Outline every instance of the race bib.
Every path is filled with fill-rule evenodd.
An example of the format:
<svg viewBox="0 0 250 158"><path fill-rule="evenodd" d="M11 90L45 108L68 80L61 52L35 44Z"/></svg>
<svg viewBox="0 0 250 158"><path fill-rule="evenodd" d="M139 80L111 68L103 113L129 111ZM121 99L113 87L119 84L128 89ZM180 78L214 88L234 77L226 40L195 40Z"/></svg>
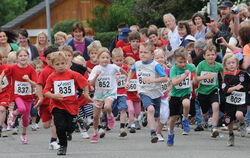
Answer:
<svg viewBox="0 0 250 158"><path fill-rule="evenodd" d="M97 78L97 83L96 87L99 89L108 90L112 89L111 84L112 84L111 79L111 77L109 76L101 76Z"/></svg>
<svg viewBox="0 0 250 158"><path fill-rule="evenodd" d="M184 89L192 87L191 86L191 73L189 73L189 75L182 81L177 85L174 87L177 89Z"/></svg>
<svg viewBox="0 0 250 158"><path fill-rule="evenodd" d="M32 95L32 88L30 83L28 82L23 82L15 81L14 93L18 95L24 95L22 96L27 95Z"/></svg>
<svg viewBox="0 0 250 158"><path fill-rule="evenodd" d="M137 91L137 79L131 79L129 83L129 87L127 91L132 92Z"/></svg>
<svg viewBox="0 0 250 158"><path fill-rule="evenodd" d="M201 72L201 76L205 75L209 73L213 74L214 76L215 74L215 77L211 79L205 79L201 81L201 84L206 85L216 85L217 77L217 73L203 71Z"/></svg>
<svg viewBox="0 0 250 158"><path fill-rule="evenodd" d="M7 87L9 83L7 78L4 76L4 78L2 80L2 88L3 88Z"/></svg>
<svg viewBox="0 0 250 158"><path fill-rule="evenodd" d="M59 94L61 94L65 97L74 96L75 94L75 86L73 78L72 80L60 81L54 81L54 93Z"/></svg>
<svg viewBox="0 0 250 158"><path fill-rule="evenodd" d="M161 90L164 94L167 90L168 84L168 82L164 82L162 83L161 84Z"/></svg>
<svg viewBox="0 0 250 158"><path fill-rule="evenodd" d="M246 94L245 92L241 92L233 91L230 95L226 97L226 102L230 104L238 105L242 105L246 103Z"/></svg>
<svg viewBox="0 0 250 158"><path fill-rule="evenodd" d="M124 88L125 87L126 79L127 78L126 75L120 74L122 75L117 75L118 79L117 88Z"/></svg>
<svg viewBox="0 0 250 158"><path fill-rule="evenodd" d="M144 72L140 72L137 77L138 79L138 83L139 85L144 87L148 87L152 86L152 83L145 83L143 80L143 78L149 77L150 79L153 75L150 74L152 73Z"/></svg>

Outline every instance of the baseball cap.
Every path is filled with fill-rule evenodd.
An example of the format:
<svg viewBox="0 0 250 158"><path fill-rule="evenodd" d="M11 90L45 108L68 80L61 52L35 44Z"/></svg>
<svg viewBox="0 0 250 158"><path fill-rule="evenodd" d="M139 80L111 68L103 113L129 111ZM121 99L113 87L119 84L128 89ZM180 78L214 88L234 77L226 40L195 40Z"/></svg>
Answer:
<svg viewBox="0 0 250 158"><path fill-rule="evenodd" d="M123 28L120 33L118 37L118 40L123 40L127 38L129 33L130 32L132 31L128 28Z"/></svg>
<svg viewBox="0 0 250 158"><path fill-rule="evenodd" d="M224 1L224 3L223 1L219 7L220 8L224 8L233 7L233 3L230 1Z"/></svg>

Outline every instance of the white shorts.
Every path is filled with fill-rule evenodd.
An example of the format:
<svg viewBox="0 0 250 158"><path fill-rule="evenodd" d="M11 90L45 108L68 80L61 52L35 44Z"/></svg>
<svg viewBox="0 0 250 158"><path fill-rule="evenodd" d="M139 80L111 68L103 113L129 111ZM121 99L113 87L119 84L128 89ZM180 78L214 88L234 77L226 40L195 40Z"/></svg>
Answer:
<svg viewBox="0 0 250 158"><path fill-rule="evenodd" d="M168 121L169 115L169 102L168 98L163 98L165 99L161 99L160 112L160 123L164 124Z"/></svg>

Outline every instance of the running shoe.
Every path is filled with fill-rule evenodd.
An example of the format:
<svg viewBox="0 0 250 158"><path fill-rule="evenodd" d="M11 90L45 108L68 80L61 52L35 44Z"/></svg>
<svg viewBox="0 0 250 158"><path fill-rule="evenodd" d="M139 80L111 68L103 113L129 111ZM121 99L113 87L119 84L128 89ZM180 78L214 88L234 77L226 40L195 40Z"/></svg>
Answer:
<svg viewBox="0 0 250 158"><path fill-rule="evenodd" d="M66 155L67 149L68 148L64 146L60 146L60 148L58 150L57 155Z"/></svg>
<svg viewBox="0 0 250 158"><path fill-rule="evenodd" d="M59 146L58 143L55 141L54 141L50 143L49 144L49 150L58 150L60 148L60 144Z"/></svg>
<svg viewBox="0 0 250 158"><path fill-rule="evenodd" d="M166 144L169 146L173 146L174 144L174 136L176 135L172 134L168 134L168 138Z"/></svg>
<svg viewBox="0 0 250 158"><path fill-rule="evenodd" d="M98 141L98 139L99 135L97 134L93 134L90 139L90 142L93 143L97 143Z"/></svg>
<svg viewBox="0 0 250 158"><path fill-rule="evenodd" d="M234 134L229 134L229 139L227 143L228 146L234 146Z"/></svg>
<svg viewBox="0 0 250 158"><path fill-rule="evenodd" d="M83 131L85 132L81 132L81 137L84 139L89 139L90 137L87 131Z"/></svg>
<svg viewBox="0 0 250 158"><path fill-rule="evenodd" d="M156 134L157 133L152 133L151 136L151 143L157 143L158 142L158 138Z"/></svg>
<svg viewBox="0 0 250 158"><path fill-rule="evenodd" d="M158 135L157 133L158 141L159 142L164 142L164 139L161 133L159 133Z"/></svg>
<svg viewBox="0 0 250 158"><path fill-rule="evenodd" d="M212 128L211 137L216 138L218 135L219 137L219 132L217 128Z"/></svg>
<svg viewBox="0 0 250 158"><path fill-rule="evenodd" d="M112 129L112 127L113 129L115 125L115 121L113 116L109 116L111 117L108 117L108 128Z"/></svg>

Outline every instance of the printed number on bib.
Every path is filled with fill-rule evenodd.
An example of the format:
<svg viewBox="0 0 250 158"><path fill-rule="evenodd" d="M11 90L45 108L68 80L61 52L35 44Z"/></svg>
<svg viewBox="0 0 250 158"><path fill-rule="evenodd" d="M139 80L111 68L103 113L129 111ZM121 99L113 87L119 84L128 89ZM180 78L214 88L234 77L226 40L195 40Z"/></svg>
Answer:
<svg viewBox="0 0 250 158"><path fill-rule="evenodd" d="M137 91L137 79L131 79L129 83L129 86L128 91L130 92Z"/></svg>
<svg viewBox="0 0 250 158"><path fill-rule="evenodd" d="M15 84L14 93L20 95L32 95L32 88L30 83L28 82L23 82L15 81Z"/></svg>
<svg viewBox="0 0 250 158"><path fill-rule="evenodd" d="M182 81L177 85L174 87L177 89L184 89L192 87L191 86L191 73L189 73L189 75Z"/></svg>
<svg viewBox="0 0 250 158"><path fill-rule="evenodd" d="M141 86L145 86L143 87L148 86L152 86L152 83L145 83L143 80L143 78L147 78L147 77L151 78L153 75L153 74L146 72L148 73L142 72L140 72L137 76L138 80L138 84Z"/></svg>
<svg viewBox="0 0 250 158"><path fill-rule="evenodd" d="M233 91L228 97L227 95L226 101L227 103L235 105L240 105L245 104L246 93L245 92L241 92Z"/></svg>
<svg viewBox="0 0 250 158"><path fill-rule="evenodd" d="M209 73L213 74L214 76L215 74L215 77L211 79L205 79L201 81L201 84L206 85L215 85L216 83L217 77L217 73L208 72L204 71L202 71L201 74L201 76L205 75Z"/></svg>
<svg viewBox="0 0 250 158"><path fill-rule="evenodd" d="M109 76L102 76L98 78L97 81L97 86L96 84L97 88L102 89L112 89L111 84L111 77Z"/></svg>
<svg viewBox="0 0 250 158"><path fill-rule="evenodd" d="M2 88L3 88L7 87L9 83L7 78L5 76L2 81Z"/></svg>
<svg viewBox="0 0 250 158"><path fill-rule="evenodd" d="M126 81L126 75L118 75L117 78L118 76L118 80L117 87L120 88L124 88L125 86L125 81L126 83L125 79Z"/></svg>
<svg viewBox="0 0 250 158"><path fill-rule="evenodd" d="M75 95L75 89L74 80L67 80L65 81L54 81L54 91L57 95L59 93L63 95L64 97L73 96Z"/></svg>

